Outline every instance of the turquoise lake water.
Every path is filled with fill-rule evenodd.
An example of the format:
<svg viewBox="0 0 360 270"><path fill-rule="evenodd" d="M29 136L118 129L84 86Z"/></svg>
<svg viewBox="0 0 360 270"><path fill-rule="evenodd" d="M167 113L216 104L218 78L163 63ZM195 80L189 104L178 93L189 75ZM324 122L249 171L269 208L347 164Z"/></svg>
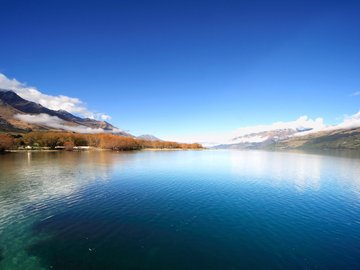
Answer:
<svg viewBox="0 0 360 270"><path fill-rule="evenodd" d="M360 269L360 155L353 152L319 153L303 153L252 151L206 151L147 151L126 153L100 152L13 153L0 156L0 269L154 269L158 270L237 269Z"/></svg>

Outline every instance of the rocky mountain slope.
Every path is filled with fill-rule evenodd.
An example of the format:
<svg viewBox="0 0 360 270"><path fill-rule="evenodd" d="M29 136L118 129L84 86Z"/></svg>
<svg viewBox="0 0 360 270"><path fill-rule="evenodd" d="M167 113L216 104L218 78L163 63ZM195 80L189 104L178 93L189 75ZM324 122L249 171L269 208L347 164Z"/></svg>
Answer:
<svg viewBox="0 0 360 270"><path fill-rule="evenodd" d="M11 90L0 89L0 131L13 132L20 132L18 131L26 132L32 130L72 130L76 131L80 128L89 131L89 133L102 131L105 132L114 133L125 136L133 136L130 134L122 131L105 121L99 121L94 119L78 117L66 111L62 110L55 111L47 108L41 105L24 99ZM31 119L31 121L26 121L26 119ZM45 121L40 119L45 118Z"/></svg>
<svg viewBox="0 0 360 270"><path fill-rule="evenodd" d="M294 136L281 141L276 142L266 147L269 149L360 149L360 128L352 128L350 129L340 129L328 131L324 131L318 132L303 136Z"/></svg>
<svg viewBox="0 0 360 270"><path fill-rule="evenodd" d="M214 149L268 149L272 150L293 149L360 149L360 128L351 128L347 129L336 129L320 131L311 133L309 130L302 130L286 129L260 132L249 134L235 138L228 143L215 146Z"/></svg>
<svg viewBox="0 0 360 270"><path fill-rule="evenodd" d="M286 129L278 129L274 130L257 132L235 137L225 144L221 144L214 147L214 148L219 149L261 149L273 144L279 141L286 139L295 134L303 132L309 129L294 129L288 128Z"/></svg>

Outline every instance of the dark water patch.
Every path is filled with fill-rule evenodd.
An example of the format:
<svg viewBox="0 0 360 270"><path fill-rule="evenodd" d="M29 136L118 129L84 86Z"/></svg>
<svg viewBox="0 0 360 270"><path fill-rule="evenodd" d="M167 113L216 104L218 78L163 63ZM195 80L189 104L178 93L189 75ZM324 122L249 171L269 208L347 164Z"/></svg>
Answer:
<svg viewBox="0 0 360 270"><path fill-rule="evenodd" d="M3 251L1 247L0 249L0 260L1 262L4 258Z"/></svg>

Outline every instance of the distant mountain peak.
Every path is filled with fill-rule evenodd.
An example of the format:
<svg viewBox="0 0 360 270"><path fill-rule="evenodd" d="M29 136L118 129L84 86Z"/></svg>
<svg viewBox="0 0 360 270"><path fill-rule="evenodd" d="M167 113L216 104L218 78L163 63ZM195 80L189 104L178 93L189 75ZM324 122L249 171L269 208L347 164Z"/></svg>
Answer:
<svg viewBox="0 0 360 270"><path fill-rule="evenodd" d="M227 143L224 143L220 145L215 146L215 148L248 149L253 149L264 148L264 147L279 141L281 141L289 138L295 134L306 131L311 130L311 129L300 128L300 130L297 128L288 127L290 128L282 128L271 130L267 130L245 134L240 136L236 136Z"/></svg>
<svg viewBox="0 0 360 270"><path fill-rule="evenodd" d="M162 141L162 140L153 135L148 134L144 134L144 135L137 136L138 139L146 140L151 141Z"/></svg>

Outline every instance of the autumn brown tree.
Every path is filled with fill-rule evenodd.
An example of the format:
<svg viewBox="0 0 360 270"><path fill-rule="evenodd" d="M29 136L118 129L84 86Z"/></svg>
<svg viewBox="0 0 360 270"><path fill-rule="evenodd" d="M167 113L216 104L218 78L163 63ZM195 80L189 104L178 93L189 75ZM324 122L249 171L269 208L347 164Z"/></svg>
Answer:
<svg viewBox="0 0 360 270"><path fill-rule="evenodd" d="M66 151L72 151L75 145L74 146L74 142L70 141L66 141L65 143L64 141L64 147Z"/></svg>
<svg viewBox="0 0 360 270"><path fill-rule="evenodd" d="M118 135L105 133L99 134L83 134L68 132L31 132L24 135L20 138L15 140L17 145L23 144L32 146L36 144L42 147L47 147L54 148L57 146L63 146L71 148L71 146L90 146L119 151L126 150L137 150L146 148L159 149L200 149L203 147L199 144L182 144L174 142L164 141L150 141L139 139L132 137L126 137Z"/></svg>
<svg viewBox="0 0 360 270"><path fill-rule="evenodd" d="M14 139L10 136L6 134L0 134L0 152L4 152L3 151L11 149L13 147Z"/></svg>

